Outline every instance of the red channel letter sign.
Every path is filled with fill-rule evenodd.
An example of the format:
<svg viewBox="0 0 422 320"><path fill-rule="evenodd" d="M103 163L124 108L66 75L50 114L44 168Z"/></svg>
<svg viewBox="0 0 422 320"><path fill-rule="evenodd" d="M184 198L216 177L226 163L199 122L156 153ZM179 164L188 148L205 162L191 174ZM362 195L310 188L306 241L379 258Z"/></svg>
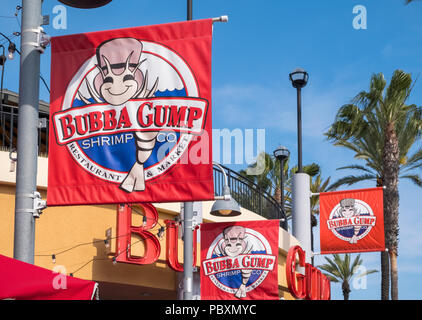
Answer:
<svg viewBox="0 0 422 320"><path fill-rule="evenodd" d="M329 300L331 295L330 286L330 281L320 270L305 262L305 251L299 246L294 246L289 249L286 264L286 274L289 291L296 299L317 300ZM296 272L296 264L298 262L299 266L305 268L305 275Z"/></svg>

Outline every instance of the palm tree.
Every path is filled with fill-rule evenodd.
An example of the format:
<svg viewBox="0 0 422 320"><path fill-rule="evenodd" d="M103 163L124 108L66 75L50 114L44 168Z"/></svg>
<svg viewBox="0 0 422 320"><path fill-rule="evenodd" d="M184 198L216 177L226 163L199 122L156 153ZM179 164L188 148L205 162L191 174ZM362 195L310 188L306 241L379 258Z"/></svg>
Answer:
<svg viewBox="0 0 422 320"><path fill-rule="evenodd" d="M362 259L360 259L360 254L356 257L351 266L350 263L350 255L348 254L345 255L344 260L341 259L340 255L334 253L333 260L327 257L324 257L328 263L318 267L327 272L326 276L330 279L331 282L341 282L344 300L349 300L349 295L351 291L350 286L350 282L352 278L356 273L360 265L362 265ZM379 272L376 270L368 270L358 275L358 277L362 277L375 272Z"/></svg>
<svg viewBox="0 0 422 320"><path fill-rule="evenodd" d="M341 146L352 150L355 154L355 158L365 160L365 166L354 164L338 168L358 170L364 173L357 176L353 175L347 176L334 183L331 187L337 187L341 185L349 185L366 180L375 180L378 186L384 186L384 214L386 245L388 253L381 253L382 278L381 293L382 299L388 299L389 281L389 274L391 278L391 299L398 299L398 280L397 265L398 243L398 217L399 199L398 186L399 178L409 179L422 188L422 177L411 171L422 166L422 147L411 154L410 149L421 136L422 124L422 108L412 105L405 105L413 87L411 75L396 69L387 89L386 82L382 73L372 75L369 92L363 91L356 96L351 103L340 108L332 125L326 134L327 138L337 146Z"/></svg>

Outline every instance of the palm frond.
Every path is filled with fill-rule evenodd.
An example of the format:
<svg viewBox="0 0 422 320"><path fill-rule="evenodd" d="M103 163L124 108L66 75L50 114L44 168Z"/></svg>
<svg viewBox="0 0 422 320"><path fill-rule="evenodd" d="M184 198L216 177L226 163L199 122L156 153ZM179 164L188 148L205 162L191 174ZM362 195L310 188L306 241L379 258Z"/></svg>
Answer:
<svg viewBox="0 0 422 320"><path fill-rule="evenodd" d="M412 174L414 175L404 175L399 177L403 179L408 179L418 186L421 187L422 187L422 180L421 176L420 176L416 174Z"/></svg>
<svg viewBox="0 0 422 320"><path fill-rule="evenodd" d="M365 175L355 176L351 175L341 178L328 187L328 189L336 189L341 186L346 185L351 185L359 182L368 180L372 180L376 181L377 176L373 174L363 174Z"/></svg>
<svg viewBox="0 0 422 320"><path fill-rule="evenodd" d="M337 170L343 170L348 169L359 170L367 172L373 175L374 175L374 172L366 167L361 165L352 165L345 166L337 168Z"/></svg>

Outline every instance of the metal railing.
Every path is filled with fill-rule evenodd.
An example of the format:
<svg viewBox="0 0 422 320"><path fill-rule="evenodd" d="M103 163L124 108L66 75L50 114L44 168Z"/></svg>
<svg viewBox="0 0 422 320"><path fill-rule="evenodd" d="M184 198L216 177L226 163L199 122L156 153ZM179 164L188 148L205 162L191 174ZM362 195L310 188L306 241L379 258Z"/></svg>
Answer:
<svg viewBox="0 0 422 320"><path fill-rule="evenodd" d="M232 197L238 202L240 206L268 219L281 219L280 226L287 231L287 218L280 205L270 194L261 188L254 182L236 172L224 166L219 165L226 171L229 189L230 188ZM223 196L224 176L220 168L214 166L214 191L217 196Z"/></svg>
<svg viewBox="0 0 422 320"><path fill-rule="evenodd" d="M233 198L238 202L240 206L268 219L282 219L279 225L287 231L287 219L281 208L280 204L268 193L252 181L232 170L224 166L222 166L226 172L228 180L228 184ZM0 150L4 151L15 152L17 147L18 107L5 104L3 104L0 110L0 128L1 132L0 141ZM39 127L38 132L38 152L39 156L48 157L49 114L41 112L39 114L40 121L45 124ZM223 195L224 177L219 167L214 167L214 188L215 194L219 196Z"/></svg>
<svg viewBox="0 0 422 320"><path fill-rule="evenodd" d="M18 116L18 106L12 106L7 104L3 104L0 108L0 150L12 152L16 151L17 147L17 138ZM38 141L38 152L39 156L47 157L48 153L48 146L49 124L49 113L39 112Z"/></svg>

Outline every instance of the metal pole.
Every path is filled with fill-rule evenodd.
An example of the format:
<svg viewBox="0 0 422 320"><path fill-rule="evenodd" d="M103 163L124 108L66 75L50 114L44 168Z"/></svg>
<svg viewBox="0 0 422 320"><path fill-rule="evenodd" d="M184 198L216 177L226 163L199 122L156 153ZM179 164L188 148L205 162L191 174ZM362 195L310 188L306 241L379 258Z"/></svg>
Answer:
<svg viewBox="0 0 422 320"><path fill-rule="evenodd" d="M302 130L301 117L302 119L301 112L301 88L297 87L297 116L298 140L298 173L302 173L303 172L302 161Z"/></svg>
<svg viewBox="0 0 422 320"><path fill-rule="evenodd" d="M192 16L192 0L187 0L187 20L191 20L193 19Z"/></svg>
<svg viewBox="0 0 422 320"><path fill-rule="evenodd" d="M293 176L292 205L292 230L293 234L299 241L302 247L306 252L306 262L310 263L312 255L311 241L310 198L311 194L310 189L310 176L305 173L297 173Z"/></svg>
<svg viewBox="0 0 422 320"><path fill-rule="evenodd" d="M184 240L183 249L184 256L183 271L183 300L192 300L193 296L193 231L192 227L193 211L193 202L184 202L184 231L183 242ZM192 0L187 0L187 20L192 20Z"/></svg>
<svg viewBox="0 0 422 320"><path fill-rule="evenodd" d="M34 30L40 28L42 0L22 0L22 7L21 42L20 66L19 97L18 130L16 186L14 244L14 258L29 263L34 263L35 229L35 219L33 215L34 203L33 195L36 190L36 183L38 150L37 141L39 97L40 52L35 48L34 43L37 43L37 34Z"/></svg>
<svg viewBox="0 0 422 320"><path fill-rule="evenodd" d="M3 88L4 74L4 70L6 62L6 60L4 60L2 65L1 82L1 96L0 107L1 105L0 111L1 115L0 116L2 118L0 118L2 130L2 146L4 149L5 144L4 142L5 134L5 130L3 118L4 117L3 108ZM1 46L3 50L2 57L5 57L5 47L2 45L0 45Z"/></svg>
<svg viewBox="0 0 422 320"><path fill-rule="evenodd" d="M193 230L192 226L193 214L193 202L184 202L184 233L183 237L184 243L183 283L183 300L192 300L193 296Z"/></svg>

